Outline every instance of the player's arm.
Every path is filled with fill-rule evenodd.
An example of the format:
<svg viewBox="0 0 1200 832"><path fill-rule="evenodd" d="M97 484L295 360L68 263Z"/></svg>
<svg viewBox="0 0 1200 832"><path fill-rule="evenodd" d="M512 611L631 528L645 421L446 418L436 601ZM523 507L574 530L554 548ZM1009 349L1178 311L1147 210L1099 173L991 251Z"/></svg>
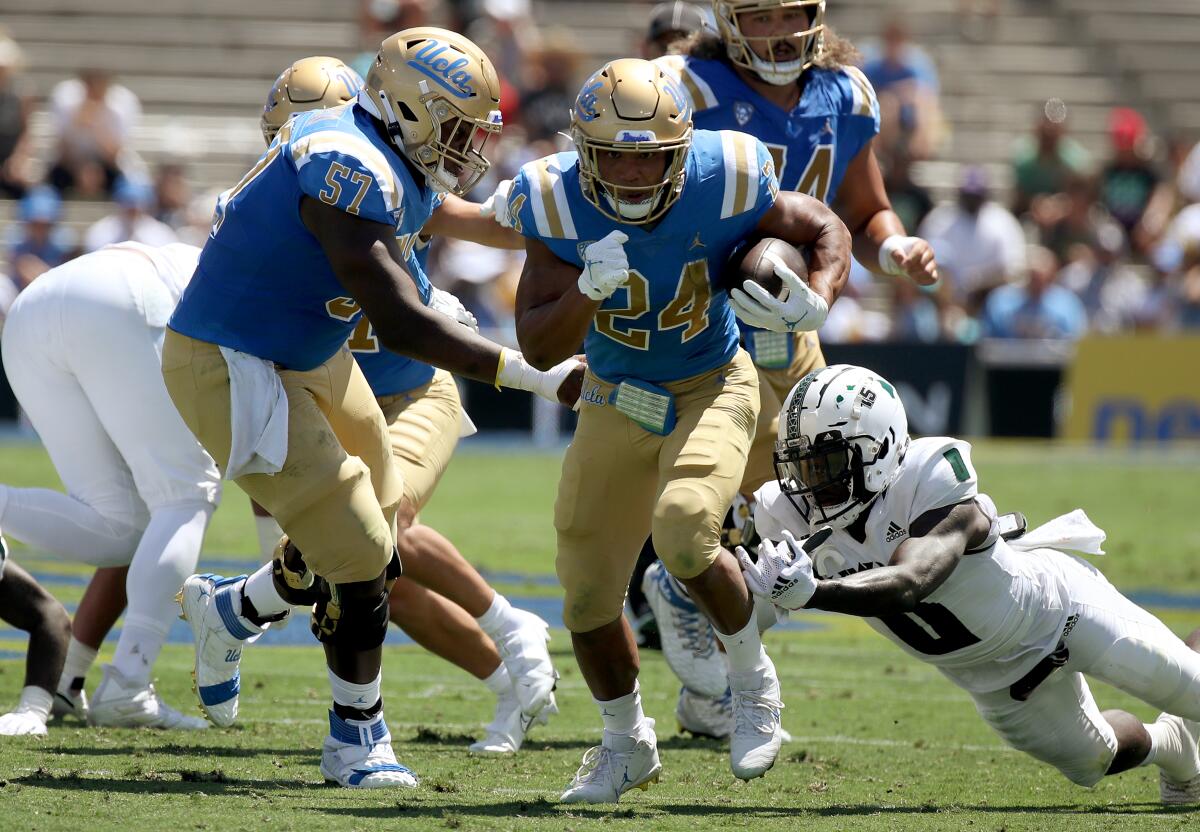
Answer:
<svg viewBox="0 0 1200 832"><path fill-rule="evenodd" d="M990 520L971 499L923 513L910 526L910 538L899 546L887 566L860 572L844 578L821 580L814 577L811 558L802 541L797 541L788 532L781 543L764 542L760 547L758 563L751 564L743 549L738 552L748 586L753 593L771 598L776 604L791 609L810 608L866 617L876 617L912 611L948 578L964 555L985 541L990 531Z"/></svg>
<svg viewBox="0 0 1200 832"><path fill-rule="evenodd" d="M452 319L424 305L415 284L401 263L403 259L391 226L358 217L305 196L300 207L302 221L319 242L338 279L365 312L382 344L389 350L486 383L525 389L553 399L568 371L556 379L549 373L539 373L526 366L521 356L482 337Z"/></svg>
<svg viewBox="0 0 1200 832"><path fill-rule="evenodd" d="M901 220L892 209L874 151L874 139L860 150L848 166L838 196L839 212L853 235L855 257L873 272L884 275L905 275L920 285L931 285L939 277L932 247L925 240L908 236Z"/></svg>
<svg viewBox="0 0 1200 832"><path fill-rule="evenodd" d="M524 238L510 227L505 227L492 216L481 213L480 205L447 194L442 203L433 213L422 229L422 235L436 235L469 241L494 248L518 250L524 248Z"/></svg>
<svg viewBox="0 0 1200 832"><path fill-rule="evenodd" d="M577 267L561 259L540 240L526 239L525 244L527 256L517 290L515 302L516 331L518 342L527 361L536 368L544 369L576 353L585 338L590 324L603 299L588 298L579 288L580 271Z"/></svg>
<svg viewBox="0 0 1200 832"><path fill-rule="evenodd" d="M831 305L839 295L848 278L851 260L850 256L851 236L846 226L832 210L818 200L800 193L780 191L772 207L760 218L756 231L761 236L783 239L798 248L811 247L812 255L808 278L809 287Z"/></svg>

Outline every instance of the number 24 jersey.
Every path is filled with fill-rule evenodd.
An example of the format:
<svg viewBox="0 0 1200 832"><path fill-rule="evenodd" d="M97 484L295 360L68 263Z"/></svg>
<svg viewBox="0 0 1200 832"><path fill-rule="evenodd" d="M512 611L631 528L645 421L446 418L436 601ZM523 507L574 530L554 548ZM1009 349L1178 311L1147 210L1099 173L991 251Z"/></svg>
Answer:
<svg viewBox="0 0 1200 832"><path fill-rule="evenodd" d="M869 511L864 544L854 539L844 530L835 530L828 543L816 552L813 571L821 579L837 578L888 565L896 549L908 540L910 523L928 511L974 499L993 520L992 532L984 547L963 556L947 580L919 604L915 612L864 620L913 656L936 666L959 686L976 693L1004 689L1028 673L1060 641L1070 607L1068 591L1059 571L1046 564L1035 552L1014 551L996 534L996 508L988 496L979 493L968 442L942 437L913 439L896 480L877 498ZM809 534L810 528L774 479L756 492L755 526L762 538L779 541L785 528L798 537Z"/></svg>
<svg viewBox="0 0 1200 832"><path fill-rule="evenodd" d="M581 192L576 152L559 153L525 164L515 179L509 198L509 212L519 233L543 243L559 258L582 269L584 248L618 229L629 236L624 246L631 274L626 284L600 305L584 342L590 370L603 380L616 384L630 377L659 385L703 374L730 361L738 348L738 332L728 297L718 282L731 252L750 234L775 201L779 189L769 151L753 137L732 131L695 131L688 152L685 183L680 197L655 225L623 224L602 214Z"/></svg>

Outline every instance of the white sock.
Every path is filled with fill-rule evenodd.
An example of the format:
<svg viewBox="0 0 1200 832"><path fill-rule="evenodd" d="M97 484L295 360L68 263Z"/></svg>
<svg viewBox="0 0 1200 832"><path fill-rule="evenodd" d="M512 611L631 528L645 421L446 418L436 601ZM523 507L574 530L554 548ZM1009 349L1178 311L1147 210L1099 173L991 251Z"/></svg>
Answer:
<svg viewBox="0 0 1200 832"><path fill-rule="evenodd" d="M39 686L25 686L22 691L18 705L14 710L35 715L39 717L43 723L47 722L53 702L53 695Z"/></svg>
<svg viewBox="0 0 1200 832"><path fill-rule="evenodd" d="M267 563L261 567L247 578L243 591L244 596L250 601L260 617L267 618L281 614L291 609L291 605L281 598L275 585L273 577L271 564Z"/></svg>
<svg viewBox="0 0 1200 832"><path fill-rule="evenodd" d="M65 693L70 689L76 679L82 680L87 674L97 657L98 651L84 644L73 636L70 640L62 673L58 686L58 690Z"/></svg>
<svg viewBox="0 0 1200 832"><path fill-rule="evenodd" d="M496 592L487 611L476 619L481 629L491 638L495 640L504 635L510 627L509 618L512 608L504 596Z"/></svg>
<svg viewBox="0 0 1200 832"><path fill-rule="evenodd" d="M624 735L632 735L645 719L640 694L640 686L635 679L634 689L631 693L613 700L604 701L593 699L600 709L605 730L610 733Z"/></svg>
<svg viewBox="0 0 1200 832"><path fill-rule="evenodd" d="M365 683L352 683L338 677L332 670L327 670L335 704L362 710L367 710L376 704L381 699L381 670L372 682Z"/></svg>
<svg viewBox="0 0 1200 832"><path fill-rule="evenodd" d="M752 614L745 626L738 632L730 635L724 634L714 628L715 633L725 648L730 672L745 672L757 669L765 665L768 659L763 648L756 618Z"/></svg>
<svg viewBox="0 0 1200 832"><path fill-rule="evenodd" d="M204 535L214 507L206 502L153 509L147 526L135 550L126 582L128 606L112 664L121 673L131 681L144 685L150 682L151 672L179 610L174 598L187 577L195 572Z"/></svg>
<svg viewBox="0 0 1200 832"><path fill-rule="evenodd" d="M111 664L128 680L143 686L149 684L152 669L166 639L167 632L157 627L154 623L136 619L132 614L127 614L113 659Z"/></svg>
<svg viewBox="0 0 1200 832"><path fill-rule="evenodd" d="M1144 726L1151 738L1151 749L1141 765L1157 765L1170 778L1180 782L1189 780L1196 776L1193 759L1186 752L1182 739L1179 734L1179 724L1173 720L1169 721L1163 720L1166 714L1162 714L1155 722Z"/></svg>
<svg viewBox="0 0 1200 832"><path fill-rule="evenodd" d="M495 671L486 678L482 680L491 692L500 697L512 689L512 682L505 665L501 662Z"/></svg>
<svg viewBox="0 0 1200 832"><path fill-rule="evenodd" d="M268 564L273 560L274 552L283 533L282 529L273 517L263 517L255 515L254 519L259 546L260 559L261 563Z"/></svg>

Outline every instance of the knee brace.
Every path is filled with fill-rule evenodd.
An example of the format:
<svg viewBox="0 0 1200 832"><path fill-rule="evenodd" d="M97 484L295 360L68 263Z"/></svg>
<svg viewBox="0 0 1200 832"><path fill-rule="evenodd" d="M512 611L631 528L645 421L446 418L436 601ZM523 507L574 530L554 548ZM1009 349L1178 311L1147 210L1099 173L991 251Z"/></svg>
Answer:
<svg viewBox="0 0 1200 832"><path fill-rule="evenodd" d="M387 571L373 581L345 584L329 584L329 593L317 601L313 611L312 632L320 642L354 650L369 650L381 646L386 636L389 617L387 577Z"/></svg>
<svg viewBox="0 0 1200 832"><path fill-rule="evenodd" d="M319 602L329 594L324 582L308 569L300 552L285 535L280 540L274 552L272 563L272 576L274 585L280 597L293 606L311 606Z"/></svg>

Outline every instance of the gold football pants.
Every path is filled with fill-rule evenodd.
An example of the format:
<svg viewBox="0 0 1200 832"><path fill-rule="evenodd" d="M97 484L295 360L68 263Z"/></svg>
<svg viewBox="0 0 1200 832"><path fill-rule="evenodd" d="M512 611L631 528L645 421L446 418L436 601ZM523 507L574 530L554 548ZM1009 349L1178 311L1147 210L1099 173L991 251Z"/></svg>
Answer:
<svg viewBox="0 0 1200 832"><path fill-rule="evenodd" d="M556 569L565 592L563 621L572 632L587 632L615 620L622 614L627 584L648 532L668 571L683 579L694 577L709 567L719 554L721 524L741 481L758 414L758 374L748 354L740 350L729 364L700 376L665 385L675 396L677 424L667 437L647 431L615 409L608 398L615 387L588 372L578 428L565 456L555 511L558 546Z"/></svg>
<svg viewBox="0 0 1200 832"><path fill-rule="evenodd" d="M404 497L413 511L418 512L425 506L449 463L459 439L462 419L462 407L458 388L451 374L440 368L426 385L399 394L377 397L387 425L394 461L403 480Z"/></svg>
<svg viewBox="0 0 1200 832"><path fill-rule="evenodd" d="M255 474L237 478L236 483L275 518L302 553L310 570L334 584L370 581L383 573L393 553L395 516L403 491L403 483L393 463L387 424L367 382L347 349L343 349L321 366L309 371L278 370L288 399L288 451L282 470L273 475ZM163 351L163 376L174 404L197 439L222 467L228 462L231 442L230 384L227 365L217 346L167 329Z"/></svg>

